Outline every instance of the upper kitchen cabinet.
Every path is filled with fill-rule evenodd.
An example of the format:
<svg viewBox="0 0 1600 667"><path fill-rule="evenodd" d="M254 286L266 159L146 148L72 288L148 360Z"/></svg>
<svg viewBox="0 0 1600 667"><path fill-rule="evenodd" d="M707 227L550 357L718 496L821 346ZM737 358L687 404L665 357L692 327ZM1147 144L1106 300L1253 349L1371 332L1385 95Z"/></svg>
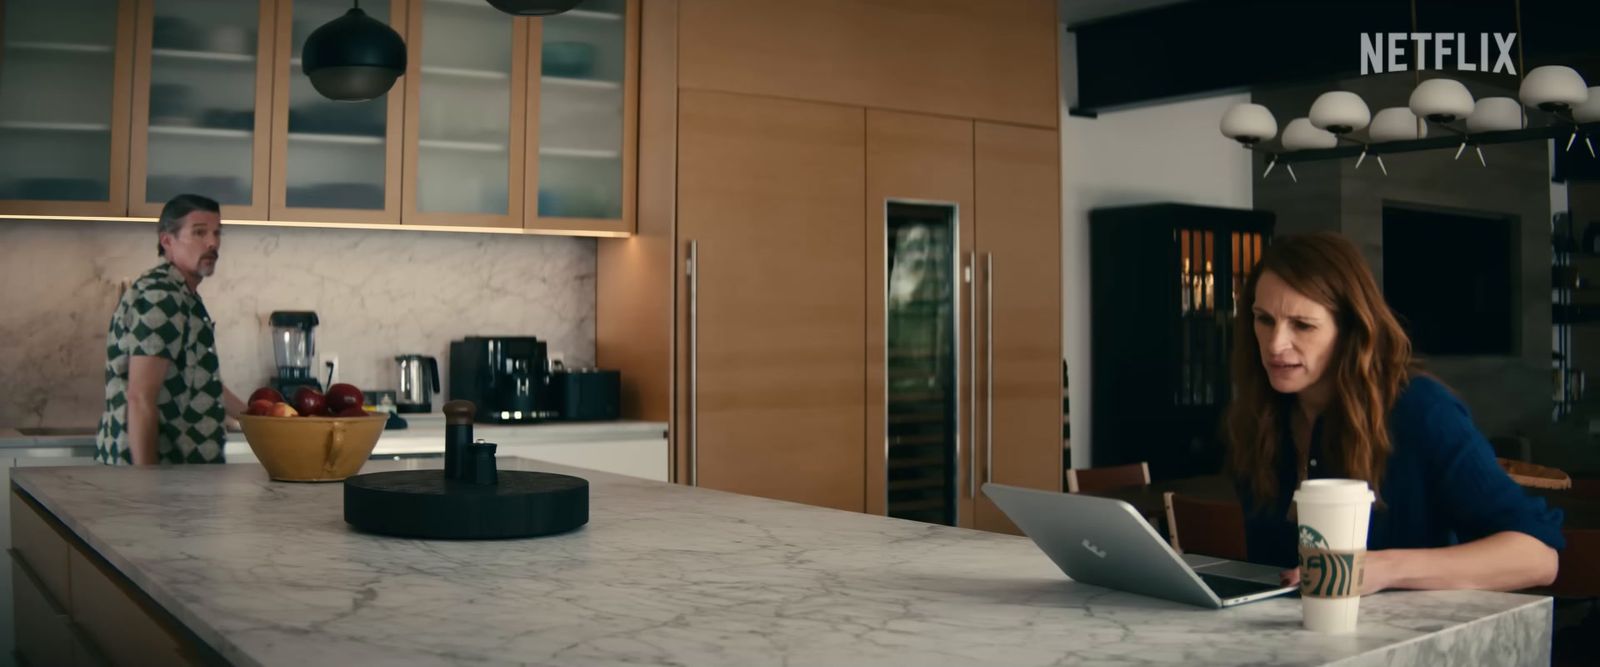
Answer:
<svg viewBox="0 0 1600 667"><path fill-rule="evenodd" d="M405 97L404 224L523 227L530 38L533 20L506 15L482 0L412 0L409 9L407 40L409 52Z"/></svg>
<svg viewBox="0 0 1600 667"><path fill-rule="evenodd" d="M532 30L537 47L532 54L538 84L528 88L529 108L536 110L531 135L537 138L528 156L527 179L532 214L527 227L557 231L632 233L634 229L634 197L638 87L639 0L586 0L574 10L535 21Z"/></svg>
<svg viewBox="0 0 1600 667"><path fill-rule="evenodd" d="M352 9L349 0L278 0L275 36L270 174L269 218L279 221L364 223L398 223L401 219L403 106L413 77L401 76L385 96L362 102L334 102L317 93L301 69L300 53L310 32ZM372 18L389 24L406 37L407 0L368 3L361 8Z"/></svg>
<svg viewBox="0 0 1600 667"><path fill-rule="evenodd" d="M0 211L11 215L120 216L127 215L128 134L133 63L130 57L136 6L134 0L6 0L0 3Z"/></svg>
<svg viewBox="0 0 1600 667"><path fill-rule="evenodd" d="M808 0L679 0L679 81L682 88L744 93L1052 128L1058 123L1056 0Z"/></svg>
<svg viewBox="0 0 1600 667"><path fill-rule="evenodd" d="M199 193L219 201L229 219L266 219L268 212L269 153L275 2L271 0L140 0L135 41L129 204L131 216L156 217L166 201L181 193Z"/></svg>

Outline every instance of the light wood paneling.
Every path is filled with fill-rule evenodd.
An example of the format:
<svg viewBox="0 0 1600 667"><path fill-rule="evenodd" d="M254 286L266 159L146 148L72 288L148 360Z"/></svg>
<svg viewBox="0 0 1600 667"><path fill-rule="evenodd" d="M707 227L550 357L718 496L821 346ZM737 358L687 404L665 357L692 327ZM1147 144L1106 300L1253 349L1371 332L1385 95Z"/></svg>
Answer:
<svg viewBox="0 0 1600 667"><path fill-rule="evenodd" d="M254 117L251 138L250 204L224 204L222 213L231 220L264 220L268 218L271 164L272 95L275 68L282 63L275 59L274 39L277 14L275 0L259 0L254 94ZM130 146L127 193L129 216L158 217L166 201L148 201L150 101L153 68L152 53L154 30L155 0L142 0L138 10L134 43ZM211 196L204 192L195 192L203 196Z"/></svg>
<svg viewBox="0 0 1600 667"><path fill-rule="evenodd" d="M1062 482L1061 393L1061 233L1058 135L1053 131L978 122L975 127L977 248L980 255L980 392L980 467L986 480L1012 485L1060 491ZM979 495L978 528L1015 533L1019 532L990 500Z"/></svg>
<svg viewBox="0 0 1600 667"><path fill-rule="evenodd" d="M865 218L866 278L866 512L886 514L886 362L885 358L887 253L886 203L891 200L910 200L953 205L957 208L958 244L957 266L958 275L971 250L973 197L973 122L898 112L871 110L867 111L867 192ZM964 471L970 445L968 422L972 403L967 336L970 308L965 287L958 290L960 333L958 373L959 381L960 460ZM965 476L958 476L958 517L962 526L973 526L970 487Z"/></svg>
<svg viewBox="0 0 1600 667"><path fill-rule="evenodd" d="M70 629L71 621L58 601L51 598L44 590L42 582L24 559L18 558L12 560L12 598L15 638L15 655L30 665L73 665L73 639Z"/></svg>
<svg viewBox="0 0 1600 667"><path fill-rule="evenodd" d="M681 12L681 77L684 88L748 93L1051 127L1058 121L1056 0L805 0L683 0Z"/></svg>
<svg viewBox="0 0 1600 667"><path fill-rule="evenodd" d="M626 418L668 422L672 415L674 282L667 278L677 271L673 240L675 236L677 115L676 38L677 0L654 0L641 4L640 120L639 127L637 235L627 239L603 239L598 242L597 256L596 353L599 367L622 369L621 412ZM688 479L679 473L675 446L671 472L674 481ZM669 446L680 429L670 428Z"/></svg>
<svg viewBox="0 0 1600 667"><path fill-rule="evenodd" d="M97 648L122 665L137 661L144 664L161 665L184 665L198 662L175 632L159 621L136 600L130 586L120 580L120 575L107 571L75 547L69 553L69 564L72 580L72 600L70 604L72 617Z"/></svg>
<svg viewBox="0 0 1600 667"><path fill-rule="evenodd" d="M855 511L864 510L864 266L863 227L865 127L863 109L717 93L683 91L679 98L679 243L698 242L698 358L680 377L679 391L687 393L688 375L698 384L694 399L697 433L693 463L699 486Z"/></svg>
<svg viewBox="0 0 1600 667"><path fill-rule="evenodd" d="M11 512L11 547L21 559L27 562L48 596L64 606L69 600L69 582L67 555L70 548L68 542L50 524L32 502L14 491L10 494Z"/></svg>

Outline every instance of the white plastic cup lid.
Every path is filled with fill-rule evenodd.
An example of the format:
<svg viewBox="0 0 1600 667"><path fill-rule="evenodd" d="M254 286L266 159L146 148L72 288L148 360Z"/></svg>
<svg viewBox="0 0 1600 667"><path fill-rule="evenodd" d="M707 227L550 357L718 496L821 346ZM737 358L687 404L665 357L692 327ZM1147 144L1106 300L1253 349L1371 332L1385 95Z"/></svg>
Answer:
<svg viewBox="0 0 1600 667"><path fill-rule="evenodd" d="M1351 479L1312 479L1303 481L1293 497L1295 503L1332 503L1337 504L1359 502L1371 503L1375 498L1366 481Z"/></svg>

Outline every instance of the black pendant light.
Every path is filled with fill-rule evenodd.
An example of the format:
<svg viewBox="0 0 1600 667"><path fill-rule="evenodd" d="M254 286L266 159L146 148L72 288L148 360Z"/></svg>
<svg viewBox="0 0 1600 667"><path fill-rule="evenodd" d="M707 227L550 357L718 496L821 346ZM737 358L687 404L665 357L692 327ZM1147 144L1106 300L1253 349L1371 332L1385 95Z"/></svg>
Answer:
<svg viewBox="0 0 1600 667"><path fill-rule="evenodd" d="M547 16L561 13L572 9L582 2L582 0L488 0L490 5L506 13L519 16Z"/></svg>
<svg viewBox="0 0 1600 667"><path fill-rule="evenodd" d="M383 96L405 71L407 62L406 46L398 33L387 25L370 17L359 8L359 0L355 0L355 6L344 15L319 27L308 36L302 50L302 68L316 90L325 97L339 101L364 101Z"/></svg>

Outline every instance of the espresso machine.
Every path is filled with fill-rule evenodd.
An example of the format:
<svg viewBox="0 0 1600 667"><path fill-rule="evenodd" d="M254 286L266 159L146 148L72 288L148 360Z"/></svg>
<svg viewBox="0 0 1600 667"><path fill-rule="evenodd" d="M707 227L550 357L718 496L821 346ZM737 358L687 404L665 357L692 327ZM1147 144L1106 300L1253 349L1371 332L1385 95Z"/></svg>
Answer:
<svg viewBox="0 0 1600 667"><path fill-rule="evenodd" d="M476 421L483 423L532 423L558 417L551 395L550 373L545 342L533 337L471 337L451 343L449 364L450 376L449 399L471 401L477 408Z"/></svg>
<svg viewBox="0 0 1600 667"><path fill-rule="evenodd" d="M276 372L270 384L287 399L292 399L295 392L302 387L310 387L319 391L323 389L313 370L316 355L314 339L314 331L319 322L316 313L311 311L275 311L269 315Z"/></svg>

